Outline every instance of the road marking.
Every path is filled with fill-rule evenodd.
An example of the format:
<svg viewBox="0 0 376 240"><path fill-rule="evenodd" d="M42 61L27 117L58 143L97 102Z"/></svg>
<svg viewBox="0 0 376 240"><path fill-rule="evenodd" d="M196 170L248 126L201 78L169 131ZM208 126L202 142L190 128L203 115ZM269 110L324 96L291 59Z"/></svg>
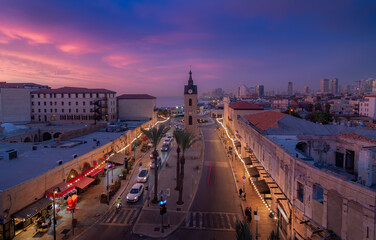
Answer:
<svg viewBox="0 0 376 240"><path fill-rule="evenodd" d="M215 173L214 180L214 184L216 184L217 168L217 163L216 161L215 168Z"/></svg>
<svg viewBox="0 0 376 240"><path fill-rule="evenodd" d="M207 181L207 184L209 184L210 180L211 170L212 166L212 162L210 159L210 167Z"/></svg>
<svg viewBox="0 0 376 240"><path fill-rule="evenodd" d="M220 142L220 140L212 140L209 139L205 140L205 142Z"/></svg>
<svg viewBox="0 0 376 240"><path fill-rule="evenodd" d="M198 219L200 219L200 223L199 227L202 228L203 224L203 220L204 214L203 213L199 213L200 218Z"/></svg>
<svg viewBox="0 0 376 240"><path fill-rule="evenodd" d="M194 212L192 213L193 217L192 215L193 222L193 226L196 226L196 212Z"/></svg>
<svg viewBox="0 0 376 240"><path fill-rule="evenodd" d="M190 220L191 212L189 212L186 217L185 223L186 222L185 226L188 227L190 223Z"/></svg>

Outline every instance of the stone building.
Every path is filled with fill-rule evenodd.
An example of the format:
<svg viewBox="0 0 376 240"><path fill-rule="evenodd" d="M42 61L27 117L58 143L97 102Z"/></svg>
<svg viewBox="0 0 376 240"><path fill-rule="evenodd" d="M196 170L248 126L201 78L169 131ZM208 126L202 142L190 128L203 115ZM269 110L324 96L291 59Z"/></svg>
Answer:
<svg viewBox="0 0 376 240"><path fill-rule="evenodd" d="M265 111L252 114L237 119L238 123L239 144L238 149L241 153L241 157L252 159L248 169L249 176L256 188L263 186L259 191L270 210L276 217L280 235L282 239L322 239L334 234L343 239L376 239L375 227L376 211L375 207L376 193L374 186L376 185L376 132L371 130L317 124L273 111Z"/></svg>
<svg viewBox="0 0 376 240"><path fill-rule="evenodd" d="M127 121L132 120L130 121L138 120L136 121L145 120L152 120L155 116L156 101L156 97L145 94L124 94L117 97L118 119L122 121Z"/></svg>
<svg viewBox="0 0 376 240"><path fill-rule="evenodd" d="M189 72L190 76L188 81L188 85L184 85L184 130L193 134L198 137L198 131L197 112L197 96L198 92L197 89L197 85L193 85L192 73L191 71Z"/></svg>
<svg viewBox="0 0 376 240"><path fill-rule="evenodd" d="M92 124L100 121L115 122L117 119L117 115L116 92L105 89L93 89L69 87L62 87L64 88L52 89L42 89L31 92L31 121L36 122L46 122L54 124L65 125Z"/></svg>

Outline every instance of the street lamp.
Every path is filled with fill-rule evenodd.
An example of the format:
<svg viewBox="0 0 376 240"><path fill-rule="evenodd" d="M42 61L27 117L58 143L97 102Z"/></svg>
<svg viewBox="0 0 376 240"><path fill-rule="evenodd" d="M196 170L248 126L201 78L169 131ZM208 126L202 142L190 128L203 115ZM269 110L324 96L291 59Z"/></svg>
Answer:
<svg viewBox="0 0 376 240"><path fill-rule="evenodd" d="M56 213L55 198L55 194L61 191L59 190L61 189L57 188L55 190L54 188L53 195L53 215L54 229L53 227L54 231L54 240L56 240Z"/></svg>
<svg viewBox="0 0 376 240"><path fill-rule="evenodd" d="M279 238L279 217L277 212L273 211L271 211L271 214L270 212L269 217L275 220L277 220L277 227L276 234Z"/></svg>

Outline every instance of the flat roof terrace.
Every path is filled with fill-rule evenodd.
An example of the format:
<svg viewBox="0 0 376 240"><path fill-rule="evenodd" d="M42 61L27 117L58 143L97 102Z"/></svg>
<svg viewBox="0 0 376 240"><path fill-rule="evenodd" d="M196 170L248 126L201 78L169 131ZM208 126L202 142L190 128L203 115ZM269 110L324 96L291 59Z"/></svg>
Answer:
<svg viewBox="0 0 376 240"><path fill-rule="evenodd" d="M124 132L117 133L109 132L95 132L90 134L82 136L58 143L54 140L39 143L37 146L37 150L31 150L36 143L0 143L0 154L12 149L16 150L18 154L17 158L10 160L3 158L0 162L0 191L4 191L43 174L59 166L57 161L62 160L64 164L73 160L74 159L73 155L77 154L78 157L93 151L93 147L97 148L95 139L100 141L100 147L124 135ZM67 147L69 144L75 145L71 147ZM80 144L76 144L75 143L83 142Z"/></svg>

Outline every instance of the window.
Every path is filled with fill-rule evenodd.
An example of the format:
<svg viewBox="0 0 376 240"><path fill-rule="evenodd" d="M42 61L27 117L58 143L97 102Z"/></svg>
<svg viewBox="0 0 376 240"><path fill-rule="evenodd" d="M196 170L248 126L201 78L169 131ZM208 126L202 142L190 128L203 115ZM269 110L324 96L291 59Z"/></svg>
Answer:
<svg viewBox="0 0 376 240"><path fill-rule="evenodd" d="M45 114L47 111L47 109L44 109Z"/></svg>
<svg viewBox="0 0 376 240"><path fill-rule="evenodd" d="M336 152L336 156L334 157L336 157L336 161L335 163L336 167L343 168L344 158L344 154L340 152Z"/></svg>
<svg viewBox="0 0 376 240"><path fill-rule="evenodd" d="M192 116L189 116L189 125L192 125Z"/></svg>
<svg viewBox="0 0 376 240"><path fill-rule="evenodd" d="M48 105L46 104L48 103L44 102L44 106Z"/></svg>
<svg viewBox="0 0 376 240"><path fill-rule="evenodd" d="M71 109L68 109L69 113L71 113Z"/></svg>
<svg viewBox="0 0 376 240"><path fill-rule="evenodd" d="M34 106L34 102L32 102L32 106Z"/></svg>
<svg viewBox="0 0 376 240"><path fill-rule="evenodd" d="M68 105L71 106L71 102L68 102Z"/></svg>
<svg viewBox="0 0 376 240"><path fill-rule="evenodd" d="M190 97L189 102L189 106L192 106L192 99Z"/></svg>
<svg viewBox="0 0 376 240"><path fill-rule="evenodd" d="M62 113L64 113L64 109L62 109Z"/></svg>
<svg viewBox="0 0 376 240"><path fill-rule="evenodd" d="M38 102L38 106L40 106L40 102Z"/></svg>
<svg viewBox="0 0 376 240"><path fill-rule="evenodd" d="M297 182L297 199L303 203L304 203L304 185L299 182Z"/></svg>
<svg viewBox="0 0 376 240"><path fill-rule="evenodd" d="M321 203L323 203L323 188L318 184L314 184L313 187L313 199Z"/></svg>
<svg viewBox="0 0 376 240"><path fill-rule="evenodd" d="M50 109L51 114L53 111L53 109Z"/></svg>
<svg viewBox="0 0 376 240"><path fill-rule="evenodd" d="M64 106L64 102L62 101L61 105Z"/></svg>
<svg viewBox="0 0 376 240"><path fill-rule="evenodd" d="M85 98L85 93L83 93L83 98Z"/></svg>
<svg viewBox="0 0 376 240"><path fill-rule="evenodd" d="M76 102L76 106L78 106L78 102Z"/></svg>
<svg viewBox="0 0 376 240"><path fill-rule="evenodd" d="M40 94L38 94L38 98L40 98Z"/></svg>
<svg viewBox="0 0 376 240"><path fill-rule="evenodd" d="M75 95L76 95L76 98L80 97L79 96L77 92Z"/></svg>
<svg viewBox="0 0 376 240"><path fill-rule="evenodd" d="M55 113L57 113L57 109L55 109Z"/></svg>
<svg viewBox="0 0 376 240"><path fill-rule="evenodd" d="M80 110L76 109L76 113L80 112L78 111Z"/></svg>
<svg viewBox="0 0 376 240"><path fill-rule="evenodd" d="M38 109L39 114L41 111L41 109Z"/></svg>
<svg viewBox="0 0 376 240"><path fill-rule="evenodd" d="M96 97L99 98L99 93L98 94L97 92Z"/></svg>
<svg viewBox="0 0 376 240"><path fill-rule="evenodd" d="M71 94L69 92L68 97L69 98L71 98Z"/></svg>
<svg viewBox="0 0 376 240"><path fill-rule="evenodd" d="M54 103L55 107L57 104L56 100Z"/></svg>
<svg viewBox="0 0 376 240"><path fill-rule="evenodd" d="M83 103L83 106L85 106L85 100Z"/></svg>
<svg viewBox="0 0 376 240"><path fill-rule="evenodd" d="M43 94L43 97L46 98L46 94Z"/></svg>
<svg viewBox="0 0 376 240"><path fill-rule="evenodd" d="M64 94L62 92L61 97L64 98Z"/></svg>
<svg viewBox="0 0 376 240"><path fill-rule="evenodd" d="M87 112L86 111L86 109L83 109L83 113Z"/></svg>
<svg viewBox="0 0 376 240"><path fill-rule="evenodd" d="M90 93L90 98L92 98L92 93Z"/></svg>
<svg viewBox="0 0 376 240"><path fill-rule="evenodd" d="M31 95L31 98L34 98L34 95Z"/></svg>

